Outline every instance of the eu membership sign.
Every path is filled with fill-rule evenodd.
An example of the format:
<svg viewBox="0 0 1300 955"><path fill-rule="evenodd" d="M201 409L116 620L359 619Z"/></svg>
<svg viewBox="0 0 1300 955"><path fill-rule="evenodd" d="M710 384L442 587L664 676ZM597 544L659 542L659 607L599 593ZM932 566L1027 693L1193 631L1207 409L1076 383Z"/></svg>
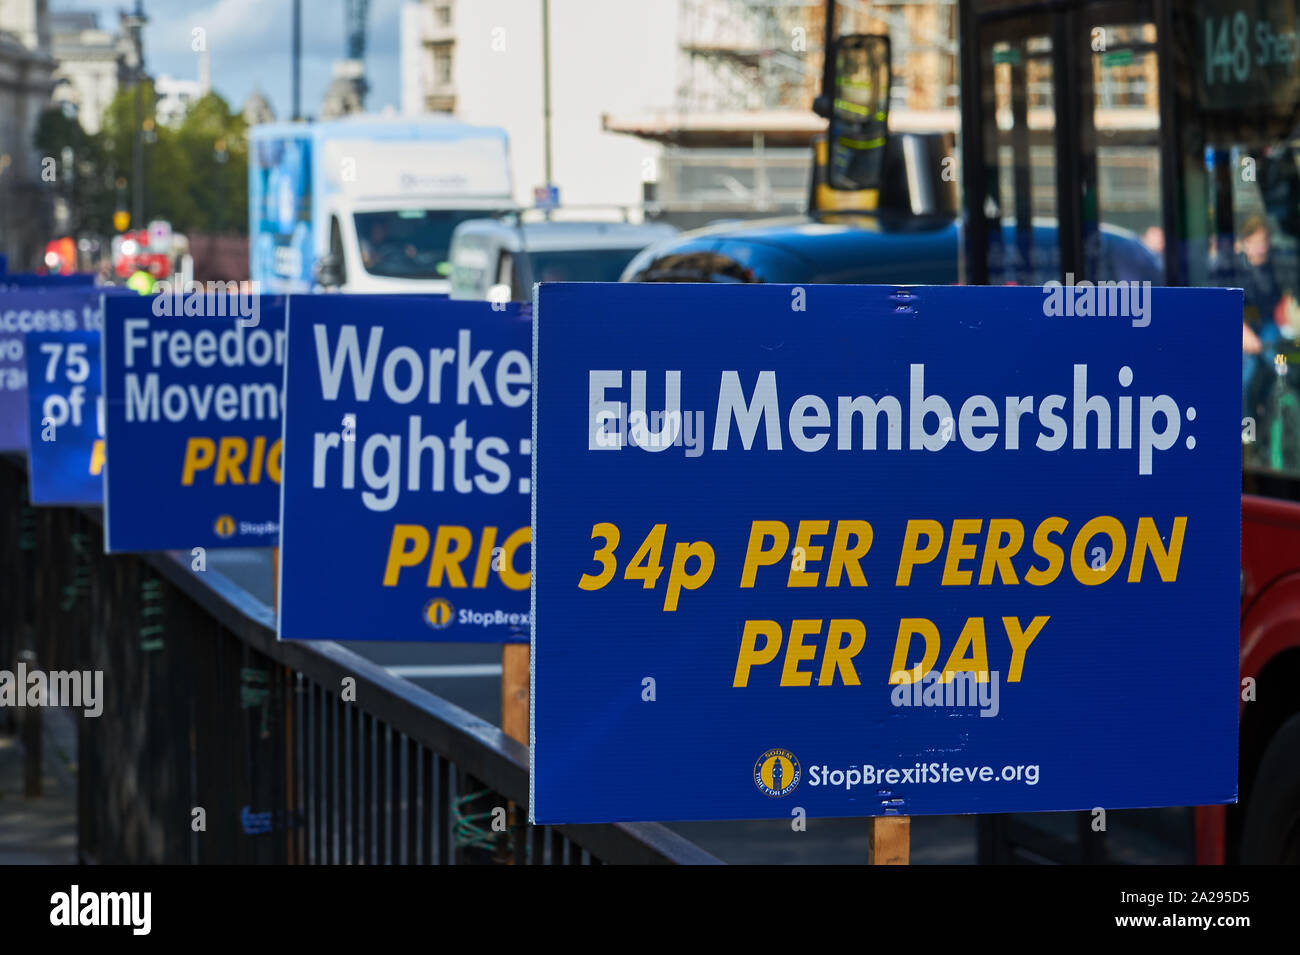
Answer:
<svg viewBox="0 0 1300 955"><path fill-rule="evenodd" d="M532 382L529 313L516 304L456 301L409 295L294 295L289 299L279 601L279 638L523 643L528 640Z"/></svg>
<svg viewBox="0 0 1300 955"><path fill-rule="evenodd" d="M162 295L106 297L104 330L105 430L109 459L105 480L105 550L110 553L202 547L278 546L285 297L183 289L178 285Z"/></svg>
<svg viewBox="0 0 1300 955"><path fill-rule="evenodd" d="M103 411L101 392L100 332L95 331L30 332L25 339L29 408L29 448L28 455L30 498L33 505L100 505L102 501L104 464Z"/></svg>
<svg viewBox="0 0 1300 955"><path fill-rule="evenodd" d="M1065 810L1226 803L1236 799L1240 421L1235 355L1242 292L1222 289L1091 289L1092 303L1062 303L1076 288L542 284L535 319L535 357L532 816L537 823L789 817L797 808L814 817Z"/></svg>

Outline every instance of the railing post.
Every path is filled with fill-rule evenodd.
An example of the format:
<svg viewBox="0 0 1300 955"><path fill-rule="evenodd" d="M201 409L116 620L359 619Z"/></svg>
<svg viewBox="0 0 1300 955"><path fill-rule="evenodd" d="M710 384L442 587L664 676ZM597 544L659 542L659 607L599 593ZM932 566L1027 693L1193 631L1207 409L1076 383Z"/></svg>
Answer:
<svg viewBox="0 0 1300 955"><path fill-rule="evenodd" d="M21 737L24 753L24 798L34 798L42 796L42 711L40 706L27 706L22 709ZM31 650L24 650L18 655L29 671L37 668L36 656ZM18 692L25 692L25 687L19 687Z"/></svg>

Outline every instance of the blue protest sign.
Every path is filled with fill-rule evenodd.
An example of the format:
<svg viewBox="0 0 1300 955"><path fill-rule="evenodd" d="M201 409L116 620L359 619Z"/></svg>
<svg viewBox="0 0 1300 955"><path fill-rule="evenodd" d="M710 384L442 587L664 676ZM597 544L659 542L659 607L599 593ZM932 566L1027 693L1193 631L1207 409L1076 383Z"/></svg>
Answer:
<svg viewBox="0 0 1300 955"><path fill-rule="evenodd" d="M528 639L531 373L529 312L519 306L397 295L294 295L289 302L278 635L284 639L522 642Z"/></svg>
<svg viewBox="0 0 1300 955"><path fill-rule="evenodd" d="M29 478L31 502L35 505L100 505L102 498L102 475L105 458L102 426L100 332L33 332L25 336L29 407Z"/></svg>
<svg viewBox="0 0 1300 955"><path fill-rule="evenodd" d="M789 817L796 806L813 817L1062 810L1226 803L1236 799L1240 428L1236 349L1241 291L1139 288L1137 300L1061 310L1061 289L558 284L541 286L535 328L534 553L532 815L538 823Z"/></svg>
<svg viewBox="0 0 1300 955"><path fill-rule="evenodd" d="M279 498L285 302L284 297L194 292L143 297L114 296L105 300L104 361L105 387L105 430L110 459L105 485L105 546L108 553L148 550L268 546L279 544Z"/></svg>
<svg viewBox="0 0 1300 955"><path fill-rule="evenodd" d="M79 291L36 291L0 292L0 451L25 451L28 446L27 368L25 362L24 336L32 332L88 330L98 331L102 318L97 290L89 288Z"/></svg>
<svg viewBox="0 0 1300 955"><path fill-rule="evenodd" d="M94 286L95 277L94 273L52 274L15 273L0 274L0 292L23 291L31 290L38 291L86 290Z"/></svg>

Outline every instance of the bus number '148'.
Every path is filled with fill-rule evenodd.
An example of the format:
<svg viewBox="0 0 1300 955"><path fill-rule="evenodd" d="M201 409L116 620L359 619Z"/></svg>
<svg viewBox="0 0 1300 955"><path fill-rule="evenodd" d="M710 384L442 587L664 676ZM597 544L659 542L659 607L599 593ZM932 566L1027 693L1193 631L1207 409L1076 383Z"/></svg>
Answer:
<svg viewBox="0 0 1300 955"><path fill-rule="evenodd" d="M1250 21L1245 11L1239 11L1230 17L1207 16L1204 21L1205 35L1205 76L1208 87L1220 83L1245 83L1250 76L1252 67L1288 66L1300 60L1300 38L1294 30L1282 33L1276 33L1269 22L1256 22L1252 31ZM1251 42L1252 32L1255 42L1255 53L1252 65Z"/></svg>

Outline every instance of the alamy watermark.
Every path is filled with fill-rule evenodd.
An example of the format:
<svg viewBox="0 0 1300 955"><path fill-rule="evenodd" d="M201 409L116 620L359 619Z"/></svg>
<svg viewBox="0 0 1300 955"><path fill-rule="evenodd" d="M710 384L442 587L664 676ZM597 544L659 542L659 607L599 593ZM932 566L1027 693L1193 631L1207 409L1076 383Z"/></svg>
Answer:
<svg viewBox="0 0 1300 955"><path fill-rule="evenodd" d="M152 893L147 891L83 891L78 884L72 884L68 892L56 892L51 895L50 925L58 927L127 927L137 936L150 934Z"/></svg>
<svg viewBox="0 0 1300 955"><path fill-rule="evenodd" d="M1073 273L1067 273L1064 283L1054 280L1043 284L1045 298L1043 307L1044 315L1056 317L1129 317L1133 327L1145 327L1150 324L1151 281L1128 280L1091 282L1087 280L1075 282Z"/></svg>
<svg viewBox="0 0 1300 955"><path fill-rule="evenodd" d="M607 408L595 410L593 417L595 429L593 433L594 448L605 449L621 448L629 446L655 451L675 446L685 448L685 457L698 457L704 452L704 411L655 410L649 411L634 409L629 413L627 402L619 402L615 411Z"/></svg>
<svg viewBox="0 0 1300 955"><path fill-rule="evenodd" d="M81 708L85 717L96 718L103 713L103 671L47 671L35 669L29 671L25 663L20 662L16 671L0 670L0 707L62 707Z"/></svg>
<svg viewBox="0 0 1300 955"><path fill-rule="evenodd" d="M987 672L985 681L978 680L979 674L969 671L947 672L945 681L939 671L932 670L922 675L920 664L912 670L895 672L889 683L896 684L891 692L891 704L896 707L937 707L978 709L981 717L996 717L1000 711L999 672Z"/></svg>
<svg viewBox="0 0 1300 955"><path fill-rule="evenodd" d="M182 280L181 276L175 275L170 282L164 278L156 284L152 310L154 315L160 317L235 317L243 327L257 327L260 321L259 296L247 290L247 286L237 281L210 281L203 283Z"/></svg>

